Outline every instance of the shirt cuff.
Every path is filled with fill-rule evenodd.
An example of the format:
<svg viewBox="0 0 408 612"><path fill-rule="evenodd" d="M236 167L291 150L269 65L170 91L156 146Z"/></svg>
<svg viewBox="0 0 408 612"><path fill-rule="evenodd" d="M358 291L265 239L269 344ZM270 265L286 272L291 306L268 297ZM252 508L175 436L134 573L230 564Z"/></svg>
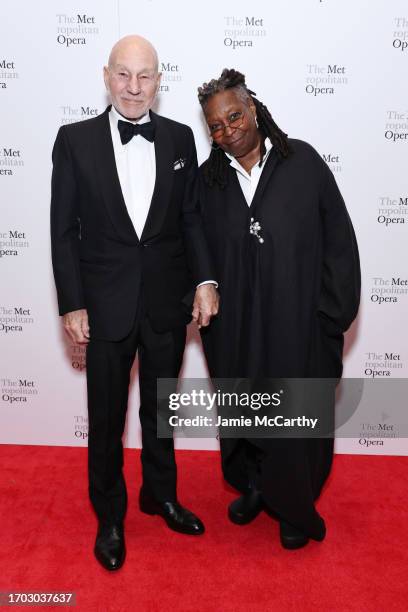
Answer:
<svg viewBox="0 0 408 612"><path fill-rule="evenodd" d="M197 288L203 285L207 284L211 284L215 285L216 290L218 287L218 283L214 280L206 280L197 285L196 288Z"/></svg>

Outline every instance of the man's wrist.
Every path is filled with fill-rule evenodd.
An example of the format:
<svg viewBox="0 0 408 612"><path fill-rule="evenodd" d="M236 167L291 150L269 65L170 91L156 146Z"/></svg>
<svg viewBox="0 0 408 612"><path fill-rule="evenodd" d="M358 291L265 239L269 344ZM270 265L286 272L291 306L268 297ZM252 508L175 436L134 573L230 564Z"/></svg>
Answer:
<svg viewBox="0 0 408 612"><path fill-rule="evenodd" d="M216 290L218 287L218 283L214 280L207 280L198 284L196 287L197 288L206 284L211 284L215 285Z"/></svg>

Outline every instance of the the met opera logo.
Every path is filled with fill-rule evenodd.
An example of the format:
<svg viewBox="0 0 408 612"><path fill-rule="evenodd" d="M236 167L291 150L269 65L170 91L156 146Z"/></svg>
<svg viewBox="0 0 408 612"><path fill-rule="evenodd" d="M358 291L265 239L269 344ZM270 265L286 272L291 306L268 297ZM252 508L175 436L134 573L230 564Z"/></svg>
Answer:
<svg viewBox="0 0 408 612"><path fill-rule="evenodd" d="M392 377L396 370L401 370L404 368L404 364L399 353L391 351L382 353L382 352L371 351L366 353L366 360L364 364L364 377L377 378Z"/></svg>
<svg viewBox="0 0 408 612"><path fill-rule="evenodd" d="M224 46L233 50L244 47L253 47L255 42L259 39L266 37L267 32L264 26L264 18L257 16L246 16L242 17L234 16L225 16L224 19L223 44Z"/></svg>
<svg viewBox="0 0 408 612"><path fill-rule="evenodd" d="M381 196L379 199L379 203L377 221L380 224L384 227L395 227L396 224L400 225L405 224L408 217L408 197L404 197L392 198L388 196Z"/></svg>
<svg viewBox="0 0 408 612"><path fill-rule="evenodd" d="M88 419L86 416L78 415L74 415L74 437L78 439L86 440L88 437Z"/></svg>
<svg viewBox="0 0 408 612"><path fill-rule="evenodd" d="M95 117L99 114L98 108L88 105L71 106L69 104L60 106L61 112L61 125L63 125L77 122Z"/></svg>
<svg viewBox="0 0 408 612"><path fill-rule="evenodd" d="M24 166L24 163L22 153L20 149L9 147L0 147L0 176L12 176L15 172L16 168Z"/></svg>
<svg viewBox="0 0 408 612"><path fill-rule="evenodd" d="M391 142L405 142L408 138L408 122L407 113L404 111L389 110L387 113L387 117L385 127L385 134L384 132L385 139Z"/></svg>
<svg viewBox="0 0 408 612"><path fill-rule="evenodd" d="M11 60L3 58L0 58L0 90L8 88L11 80L20 78L16 70L15 66L15 62Z"/></svg>
<svg viewBox="0 0 408 612"><path fill-rule="evenodd" d="M29 380L25 378L19 378L15 379L7 378L0 378L0 386L1 400L10 404L26 403L34 396L38 395L38 391L37 386L34 380Z"/></svg>
<svg viewBox="0 0 408 612"><path fill-rule="evenodd" d="M176 83L181 82L183 78L179 63L173 63L169 61L165 61L160 63L159 69L162 73L161 84L160 83L159 93L164 93L170 91L172 85Z"/></svg>
<svg viewBox="0 0 408 612"><path fill-rule="evenodd" d="M21 254L22 249L25 249L29 247L29 243L26 237L26 233L22 231L10 229L6 231L0 231L0 258L11 256L13 257Z"/></svg>
<svg viewBox="0 0 408 612"><path fill-rule="evenodd" d="M0 334L9 334L23 332L26 326L34 324L34 319L31 312L31 309L19 306L12 307L0 306Z"/></svg>
<svg viewBox="0 0 408 612"><path fill-rule="evenodd" d="M408 19L404 17L396 17L394 20L394 25L395 29L393 33L393 39L392 44L393 48L403 52L408 50Z"/></svg>
<svg viewBox="0 0 408 612"><path fill-rule="evenodd" d="M99 34L99 29L96 25L96 21L95 16L84 14L69 15L67 14L56 14L57 24L57 43L67 48L74 46L83 45L87 44L90 36Z"/></svg>
<svg viewBox="0 0 408 612"><path fill-rule="evenodd" d="M336 93L340 87L348 84L348 80L346 67L336 63L324 65L312 64L306 64L306 79L305 92L309 95L315 96L328 95L332 95Z"/></svg>
<svg viewBox="0 0 408 612"><path fill-rule="evenodd" d="M76 370L81 372L86 369L86 347L81 345L72 345L71 350L71 362L72 368Z"/></svg>
<svg viewBox="0 0 408 612"><path fill-rule="evenodd" d="M378 276L372 279L372 283L370 300L374 303L380 305L388 303L396 303L404 298L408 293L408 279L404 279L399 277L386 278Z"/></svg>
<svg viewBox="0 0 408 612"><path fill-rule="evenodd" d="M338 173L342 172L342 166L340 156L339 154L335 154L330 152L331 153L322 153L322 157L325 162L329 165L330 169L333 173Z"/></svg>

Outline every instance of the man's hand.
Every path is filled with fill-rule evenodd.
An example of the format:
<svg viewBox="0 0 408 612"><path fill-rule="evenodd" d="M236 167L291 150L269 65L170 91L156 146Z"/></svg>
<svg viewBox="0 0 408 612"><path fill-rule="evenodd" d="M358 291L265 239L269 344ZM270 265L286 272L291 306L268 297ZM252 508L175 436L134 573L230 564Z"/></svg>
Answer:
<svg viewBox="0 0 408 612"><path fill-rule="evenodd" d="M90 338L89 331L88 317L86 309L80 309L65 314L63 317L63 324L66 332L74 344L87 344Z"/></svg>
<svg viewBox="0 0 408 612"><path fill-rule="evenodd" d="M202 285L201 285L196 289L193 306L192 316L194 321L198 324L198 328L204 327L209 325L211 317L218 313L219 305L219 295L213 283L207 283Z"/></svg>

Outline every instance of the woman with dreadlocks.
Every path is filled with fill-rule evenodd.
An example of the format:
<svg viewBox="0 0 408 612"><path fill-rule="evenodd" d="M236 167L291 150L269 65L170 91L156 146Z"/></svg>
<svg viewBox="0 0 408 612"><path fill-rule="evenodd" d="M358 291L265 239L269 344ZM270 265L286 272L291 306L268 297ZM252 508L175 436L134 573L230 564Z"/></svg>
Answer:
<svg viewBox="0 0 408 612"><path fill-rule="evenodd" d="M199 186L201 211L207 239L214 258L220 290L220 313L201 334L211 377L219 378L341 378L343 335L357 314L360 294L360 272L357 246L351 221L331 171L313 148L305 142L291 139L276 125L267 108L246 85L244 74L224 68L220 78L211 80L197 90L212 140L211 154L200 168ZM286 548L300 548L311 538L321 542L325 535L325 524L315 507L315 502L330 471L333 452L333 438L299 438L227 439L221 436L221 451L224 476L242 495L229 506L229 520L239 524L249 523L264 509L279 520L281 544ZM334 411L334 392L326 410Z"/></svg>

